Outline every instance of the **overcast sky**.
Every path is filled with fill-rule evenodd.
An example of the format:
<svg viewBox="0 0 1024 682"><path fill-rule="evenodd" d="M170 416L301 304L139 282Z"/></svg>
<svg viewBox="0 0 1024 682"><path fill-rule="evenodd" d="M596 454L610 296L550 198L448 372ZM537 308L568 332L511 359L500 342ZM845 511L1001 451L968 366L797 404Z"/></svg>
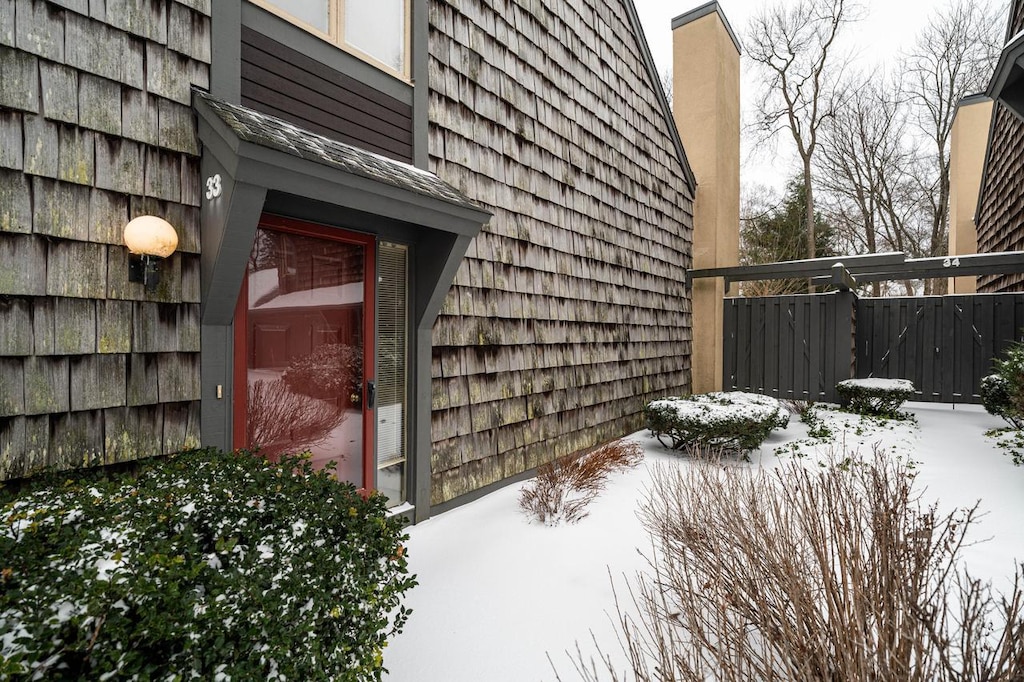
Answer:
<svg viewBox="0 0 1024 682"><path fill-rule="evenodd" d="M864 19L848 28L848 49L854 52L865 65L891 63L897 58L901 49L909 49L932 13L948 6L950 0L863 0ZM670 69L672 54L671 21L675 17L704 4L704 0L634 0L654 59L661 74ZM789 166L780 168L779 159L790 159L791 139L779 139L777 152L752 152L748 141L743 139L743 165L744 181L753 180L781 188L790 170ZM749 20L759 9L767 4L764 0L720 0L719 4L742 44ZM745 118L753 100L755 84L749 77L750 64L742 59L741 68L744 74L741 90ZM998 6L1009 5L1002 0L994 0Z"/></svg>

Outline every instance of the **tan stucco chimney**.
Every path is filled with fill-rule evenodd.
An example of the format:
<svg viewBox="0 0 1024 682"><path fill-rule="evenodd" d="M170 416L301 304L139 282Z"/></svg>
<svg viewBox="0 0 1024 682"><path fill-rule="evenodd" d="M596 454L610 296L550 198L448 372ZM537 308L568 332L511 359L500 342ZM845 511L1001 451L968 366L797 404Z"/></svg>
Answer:
<svg viewBox="0 0 1024 682"><path fill-rule="evenodd" d="M949 240L949 256L973 254L977 253L977 233L974 218L978 203L993 111L993 100L983 95L974 95L960 99L951 132L950 155ZM949 277L949 294L971 294L977 291L977 277Z"/></svg>
<svg viewBox="0 0 1024 682"><path fill-rule="evenodd" d="M693 268L698 269L738 265L739 235L740 45L717 1L713 1L676 17L673 21L673 113L687 156L698 182L694 208ZM723 301L726 291L722 278L693 280L693 333L692 383L694 393L722 390Z"/></svg>

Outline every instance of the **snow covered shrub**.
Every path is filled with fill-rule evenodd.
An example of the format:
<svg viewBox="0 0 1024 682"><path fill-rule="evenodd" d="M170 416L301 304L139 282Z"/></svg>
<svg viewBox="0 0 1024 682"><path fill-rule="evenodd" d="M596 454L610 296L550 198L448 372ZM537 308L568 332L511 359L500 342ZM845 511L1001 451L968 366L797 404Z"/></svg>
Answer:
<svg viewBox="0 0 1024 682"><path fill-rule="evenodd" d="M872 680L879 682L960 682L964 680L1024 680L1024 565L1019 565L1011 594L994 595L989 585L968 576L959 560L978 507L945 514L921 503L910 468L877 450L866 459L844 459L819 469L792 462L772 472L694 462L690 466L657 468L648 497L641 502L640 516L654 543L648 569L628 585L635 605L619 605L619 635L633 674L623 679L607 652L589 661L580 653L574 661L582 679L693 682Z"/></svg>
<svg viewBox="0 0 1024 682"><path fill-rule="evenodd" d="M1010 385L1008 380L1000 374L991 374L982 378L980 384L980 397L985 410L995 416L999 416L1012 426L1018 429L1024 426L1024 414L1019 413L1015 408L1010 397Z"/></svg>
<svg viewBox="0 0 1024 682"><path fill-rule="evenodd" d="M193 679L218 680L380 680L386 638L401 630L409 614L400 597L416 583L408 573L401 520L387 517L383 496L361 496L351 484L338 482L325 471L313 472L306 458L287 457L278 465L251 454L203 450L148 463L135 474L77 474L78 480L31 483L20 492L0 491L0 678L14 680Z"/></svg>
<svg viewBox="0 0 1024 682"><path fill-rule="evenodd" d="M316 348L309 354L293 360L281 378L291 391L315 398L328 399L341 398L347 400L349 395L361 393L363 352L362 347L342 344L326 344Z"/></svg>
<svg viewBox="0 0 1024 682"><path fill-rule="evenodd" d="M982 379L980 390L982 403L988 412L1002 418L1015 428L1024 428L1024 344L1014 343L1005 350L1002 358L998 358L993 361L994 373Z"/></svg>
<svg viewBox="0 0 1024 682"><path fill-rule="evenodd" d="M524 512L542 523L556 525L563 520L569 523L576 523L587 515L586 507L603 489L609 475L612 471L636 467L643 458L642 448L635 442L620 440L608 444L589 453L570 455L538 467L536 478L526 484L520 491L520 506Z"/></svg>
<svg viewBox="0 0 1024 682"><path fill-rule="evenodd" d="M741 392L717 392L683 397L670 397L653 401L645 407L645 411L648 427L662 445L691 453L721 451L744 454L760 446L774 428L788 426L789 413L778 400L764 395ZM667 444L662 438L670 439Z"/></svg>
<svg viewBox="0 0 1024 682"><path fill-rule="evenodd" d="M870 379L850 379L838 382L836 388L843 405L853 412L864 415L876 416L894 419L904 419L907 415L899 410L903 403L914 395L915 389L911 381L904 379L869 378Z"/></svg>

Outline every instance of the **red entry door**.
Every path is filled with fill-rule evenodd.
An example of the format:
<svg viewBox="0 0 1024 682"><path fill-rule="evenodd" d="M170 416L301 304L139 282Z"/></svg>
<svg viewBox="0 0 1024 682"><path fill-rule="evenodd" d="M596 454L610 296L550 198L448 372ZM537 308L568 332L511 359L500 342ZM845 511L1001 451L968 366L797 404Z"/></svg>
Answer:
<svg viewBox="0 0 1024 682"><path fill-rule="evenodd" d="M316 468L335 461L337 477L368 489L374 488L372 394L373 371L375 242L373 237L266 215L257 230L235 319L235 414L234 441L236 447L257 447L269 457L309 451Z"/></svg>

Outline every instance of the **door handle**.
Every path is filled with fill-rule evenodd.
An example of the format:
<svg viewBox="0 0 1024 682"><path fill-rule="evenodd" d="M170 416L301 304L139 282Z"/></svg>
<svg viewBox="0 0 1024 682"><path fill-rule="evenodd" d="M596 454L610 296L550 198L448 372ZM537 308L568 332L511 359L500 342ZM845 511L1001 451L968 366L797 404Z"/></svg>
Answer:
<svg viewBox="0 0 1024 682"><path fill-rule="evenodd" d="M369 380L366 387L367 399L367 408L372 409L375 407L375 403L376 391L375 381Z"/></svg>

